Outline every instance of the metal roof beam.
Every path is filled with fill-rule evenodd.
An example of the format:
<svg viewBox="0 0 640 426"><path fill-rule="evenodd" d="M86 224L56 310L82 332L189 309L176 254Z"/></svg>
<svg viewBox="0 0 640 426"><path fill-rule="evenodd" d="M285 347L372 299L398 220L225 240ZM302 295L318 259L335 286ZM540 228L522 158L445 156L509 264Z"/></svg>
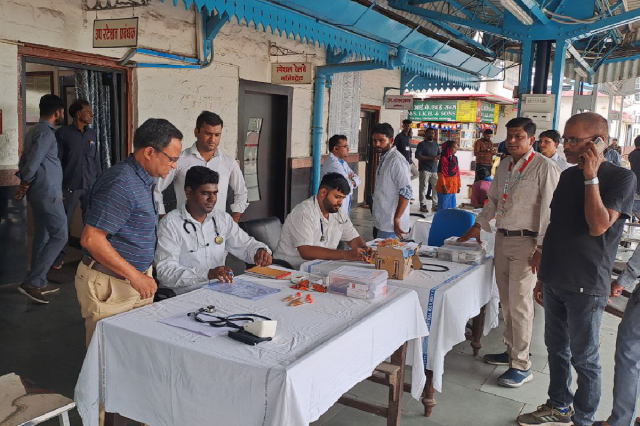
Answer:
<svg viewBox="0 0 640 426"><path fill-rule="evenodd" d="M600 19L592 23L581 25L574 25L572 30L563 32L557 36L562 37L562 36L573 39L585 37L612 29L639 21L640 21L640 8L639 8L616 15Z"/></svg>
<svg viewBox="0 0 640 426"><path fill-rule="evenodd" d="M389 5L394 8L415 14L426 19L433 20L460 25L464 27L471 28L497 35L505 37L509 37L502 28L486 24L478 19L471 20L465 19L457 16L444 14L416 6L401 3L396 0L389 1Z"/></svg>
<svg viewBox="0 0 640 426"><path fill-rule="evenodd" d="M522 2L533 15L537 20L543 24L546 24L550 21L542 10L539 4L534 0L522 0Z"/></svg>
<svg viewBox="0 0 640 426"><path fill-rule="evenodd" d="M495 52L481 43L477 42L477 41L448 24L434 19L428 19L430 22L446 31L452 35L472 46L483 51L493 58L497 56Z"/></svg>

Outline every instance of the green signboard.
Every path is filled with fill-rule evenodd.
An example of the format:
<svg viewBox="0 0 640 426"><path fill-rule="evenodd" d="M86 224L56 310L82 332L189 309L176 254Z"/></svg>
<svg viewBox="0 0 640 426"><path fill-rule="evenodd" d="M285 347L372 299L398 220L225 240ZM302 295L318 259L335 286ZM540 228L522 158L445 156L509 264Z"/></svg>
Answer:
<svg viewBox="0 0 640 426"><path fill-rule="evenodd" d="M415 121L452 122L458 122L497 123L498 113L498 107L494 104L482 101L470 100L415 100L413 109L409 111L409 119Z"/></svg>
<svg viewBox="0 0 640 426"><path fill-rule="evenodd" d="M481 102L480 115L480 123L494 123L496 107L494 104L486 102Z"/></svg>
<svg viewBox="0 0 640 426"><path fill-rule="evenodd" d="M424 100L420 101L416 100L414 103L414 108L409 111L409 119L417 121L431 121L456 122L457 100Z"/></svg>

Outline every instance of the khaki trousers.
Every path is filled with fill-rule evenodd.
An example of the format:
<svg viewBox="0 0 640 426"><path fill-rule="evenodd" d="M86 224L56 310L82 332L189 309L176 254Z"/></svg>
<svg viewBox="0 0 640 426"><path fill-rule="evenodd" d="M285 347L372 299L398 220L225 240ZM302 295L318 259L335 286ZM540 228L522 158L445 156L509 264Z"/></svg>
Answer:
<svg viewBox="0 0 640 426"><path fill-rule="evenodd" d="M153 303L153 297L146 299L141 299L139 293L133 288L128 280L120 280L92 269L81 262L78 267L75 279L75 285L82 316L85 320L86 334L86 344L88 348L98 321L112 316ZM152 268L148 268L147 275L151 276Z"/></svg>
<svg viewBox="0 0 640 426"><path fill-rule="evenodd" d="M533 289L537 278L531 271L530 261L536 246L536 239L532 237L507 237L497 232L495 246L495 255L494 259L496 278L505 325L503 338L510 358L510 367L528 371L532 365L529 359L529 349L531 340L534 315Z"/></svg>

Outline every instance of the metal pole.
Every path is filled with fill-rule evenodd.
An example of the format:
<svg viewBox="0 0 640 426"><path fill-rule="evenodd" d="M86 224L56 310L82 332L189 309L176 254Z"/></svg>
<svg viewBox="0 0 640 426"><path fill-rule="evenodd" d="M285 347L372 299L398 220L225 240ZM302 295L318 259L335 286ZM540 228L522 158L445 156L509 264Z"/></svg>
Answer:
<svg viewBox="0 0 640 426"><path fill-rule="evenodd" d="M323 122L324 93L326 81L326 75L321 73L316 73L314 84L314 105L312 131L312 162L311 185L311 195L317 195L320 182L321 154L323 127L322 120Z"/></svg>
<svg viewBox="0 0 640 426"><path fill-rule="evenodd" d="M552 129L558 129L558 124L561 107L562 97L562 91L564 76L565 62L565 58L567 50L567 42L563 39L558 39L556 42L555 54L553 67L552 84L551 93L555 95L555 102Z"/></svg>
<svg viewBox="0 0 640 426"><path fill-rule="evenodd" d="M548 77L550 66L551 45L552 41L550 40L541 40L536 43L535 70L533 88L533 94L546 94L548 86Z"/></svg>
<svg viewBox="0 0 640 426"><path fill-rule="evenodd" d="M578 103L577 101L580 94L579 87L581 84L581 77L578 75L575 76L574 85L574 90L572 102L572 107L571 116L576 115L577 113L578 107Z"/></svg>
<svg viewBox="0 0 640 426"><path fill-rule="evenodd" d="M624 106L624 102L625 96L621 96L621 101L620 114L618 124L617 134L616 138L618 139L618 144L620 141L622 130L623 118Z"/></svg>
<svg viewBox="0 0 640 426"><path fill-rule="evenodd" d="M531 90L531 81L533 62L533 56L534 50L532 41L522 41L522 55L521 72L519 86L519 94L529 94ZM518 115L520 115L521 105L521 96L518 105Z"/></svg>
<svg viewBox="0 0 640 426"><path fill-rule="evenodd" d="M612 113L613 103L614 97L613 95L609 95L608 112L607 118L609 134L613 133L612 122L612 117L611 119Z"/></svg>

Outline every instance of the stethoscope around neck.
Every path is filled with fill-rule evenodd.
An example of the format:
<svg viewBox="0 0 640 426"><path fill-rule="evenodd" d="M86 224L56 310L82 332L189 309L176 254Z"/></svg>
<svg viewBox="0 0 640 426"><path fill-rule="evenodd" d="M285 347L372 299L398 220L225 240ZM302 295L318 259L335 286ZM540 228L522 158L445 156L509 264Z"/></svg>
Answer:
<svg viewBox="0 0 640 426"><path fill-rule="evenodd" d="M194 232L194 237L196 244L196 248L190 251L191 253L195 252L201 248L207 247L210 245L208 242L205 244L206 239L201 245L195 224L188 219L184 219L183 224L183 228L186 233L190 234L188 227L189 224ZM224 242L224 238L220 235L219 231L215 217L211 216L214 224L214 229L216 236L213 241L218 245L220 245Z"/></svg>
<svg viewBox="0 0 640 426"><path fill-rule="evenodd" d="M325 242L327 241L327 237L325 237L324 228L323 216L321 215L319 219L320 224L321 232L320 242ZM338 216L338 224L343 225L347 222L348 218L343 218L342 215L342 209L339 209L335 214L339 215ZM317 206L318 202L317 196L314 196L315 202Z"/></svg>

